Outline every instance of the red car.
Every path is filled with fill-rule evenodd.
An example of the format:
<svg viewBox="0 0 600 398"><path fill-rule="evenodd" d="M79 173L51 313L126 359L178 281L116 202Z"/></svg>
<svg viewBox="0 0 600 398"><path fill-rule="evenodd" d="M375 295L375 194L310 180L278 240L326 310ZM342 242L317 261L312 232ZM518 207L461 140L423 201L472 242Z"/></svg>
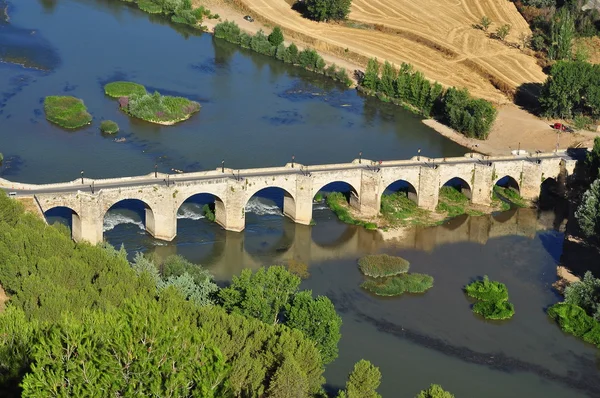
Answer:
<svg viewBox="0 0 600 398"><path fill-rule="evenodd" d="M567 126L561 123L555 122L552 127L556 130L558 130L564 132L573 132L573 130Z"/></svg>

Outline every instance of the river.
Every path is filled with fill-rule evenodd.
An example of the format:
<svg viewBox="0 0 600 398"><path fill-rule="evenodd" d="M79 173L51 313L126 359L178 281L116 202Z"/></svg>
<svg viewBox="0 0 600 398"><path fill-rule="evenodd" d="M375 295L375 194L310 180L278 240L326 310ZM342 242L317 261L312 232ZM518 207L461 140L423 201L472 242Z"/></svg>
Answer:
<svg viewBox="0 0 600 398"><path fill-rule="evenodd" d="M366 159L398 159L412 157L420 147L427 156L459 156L467 151L423 125L417 117L401 109L358 94L324 78L253 53L150 16L118 1L71 0L53 1L20 0L9 5L9 21L0 25L0 90L0 150L6 158L0 174L6 179L39 183L76 179L83 169L85 176L97 178L150 173L158 163L159 171L208 169L220 166L224 158L226 167L239 168L282 165L295 156L297 162L311 164L351 161L361 150ZM550 211L520 210L479 217L461 217L434 228L415 228L396 240L385 240L379 233L341 224L323 204L315 204L314 226L295 225L281 215L281 193L270 192L252 199L247 207L246 228L242 233L227 232L203 218L201 207L209 198L195 197L179 209L178 234L173 242L156 241L145 232L141 204L123 203L111 209L105 218L105 238L116 246L123 244L130 254L140 250L162 256L179 254L210 269L221 284L247 267L295 262L307 265L308 276L301 287L331 298L343 319L339 358L326 369L329 389L341 387L356 360L367 358L382 370L381 392L384 397L411 397L434 381L460 397L600 397L597 349L562 333L545 315L545 308L561 299L551 288L562 246L562 218ZM203 109L189 120L174 126L158 126L133 120L118 111L116 102L103 95L103 84L116 80L133 80L161 93L182 95L200 102ZM361 291L357 259L367 253L388 253L408 258L412 271L432 274L435 285L427 294L383 299ZM473 315L461 287L486 274L507 284L517 314L508 322L487 322ZM62 94L81 97L94 117L93 125L72 132L49 124L43 116L43 97ZM97 127L103 118L117 121L127 142L119 143L100 134ZM64 212L48 214L49 221L66 221Z"/></svg>

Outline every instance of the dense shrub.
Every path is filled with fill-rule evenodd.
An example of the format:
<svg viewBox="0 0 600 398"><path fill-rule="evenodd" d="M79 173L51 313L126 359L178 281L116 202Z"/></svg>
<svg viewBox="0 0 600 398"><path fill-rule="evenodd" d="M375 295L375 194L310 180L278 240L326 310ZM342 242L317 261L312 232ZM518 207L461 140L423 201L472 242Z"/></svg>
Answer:
<svg viewBox="0 0 600 398"><path fill-rule="evenodd" d="M433 277L425 274L413 273L407 274L409 273L386 278L382 280L368 280L362 283L361 287L379 296L394 296L401 295L405 293L423 293L432 287L433 287Z"/></svg>
<svg viewBox="0 0 600 398"><path fill-rule="evenodd" d="M473 282L465 287L466 294L476 299L484 301L503 301L508 300L508 292L505 284L494 281L490 281L487 275L485 275L482 280Z"/></svg>
<svg viewBox="0 0 600 398"><path fill-rule="evenodd" d="M368 255L359 259L358 262L361 272L365 275L373 277L386 277L408 272L409 266L409 262L401 257L391 256L384 254L379 255Z"/></svg>
<svg viewBox="0 0 600 398"><path fill-rule="evenodd" d="M571 304L580 307L585 310L587 314L593 317L596 321L600 321L600 279L595 278L590 271L587 271L581 281L571 283L570 285L566 287L564 294L565 298L565 303Z"/></svg>
<svg viewBox="0 0 600 398"><path fill-rule="evenodd" d="M590 186L588 190L584 194L575 214L578 224L583 235L589 238L600 236L600 178L597 178Z"/></svg>
<svg viewBox="0 0 600 398"><path fill-rule="evenodd" d="M115 134L119 131L119 127L117 123L113 121L110 120L106 120L101 122L100 127L101 132L107 134Z"/></svg>
<svg viewBox="0 0 600 398"><path fill-rule="evenodd" d="M81 127L92 122L92 116L88 113L83 101L77 98L69 96L47 96L44 101L44 109L47 120L62 127L72 129Z"/></svg>
<svg viewBox="0 0 600 398"><path fill-rule="evenodd" d="M170 18L173 22L187 25L198 28L204 17L214 17L209 10L201 6L193 9L191 0L121 0L130 3L135 3L143 11L152 14L161 14Z"/></svg>
<svg viewBox="0 0 600 398"><path fill-rule="evenodd" d="M215 222L216 219L215 214L213 210L209 204L205 204L202 208L202 212L207 219L212 222Z"/></svg>
<svg viewBox="0 0 600 398"><path fill-rule="evenodd" d="M305 0L305 5L306 9L305 13L308 18L318 21L339 20L346 19L350 12L351 0Z"/></svg>
<svg viewBox="0 0 600 398"><path fill-rule="evenodd" d="M505 301L499 300L501 301L477 301L473 306L473 312L483 316L487 319L498 320L508 319L512 317L514 313L514 307L512 303Z"/></svg>
<svg viewBox="0 0 600 398"><path fill-rule="evenodd" d="M432 384L429 388L420 392L415 398L454 398L454 395L449 392L445 391L441 386L436 384Z"/></svg>
<svg viewBox="0 0 600 398"><path fill-rule="evenodd" d="M142 95L147 93L145 88L143 85L132 82L120 81L117 81L106 84L104 87L105 94L115 98L126 97L135 94Z"/></svg>
<svg viewBox="0 0 600 398"><path fill-rule="evenodd" d="M486 139L498 113L491 103L482 99L475 99L471 97L466 89L462 90L451 88L445 92L442 86L438 83L432 83L427 80L422 73L413 70L411 65L403 63L398 71L387 60L380 71L378 60L374 58L369 60L365 73L359 84L370 94L375 94L383 100L391 99L410 106L424 116L434 116L440 119L455 129L469 137Z"/></svg>
<svg viewBox="0 0 600 398"><path fill-rule="evenodd" d="M132 116L151 122L161 122L172 123L187 119L192 114L200 110L200 104L182 97L161 96L157 91L153 94L133 94L128 97L125 103L120 102L122 110Z"/></svg>
<svg viewBox="0 0 600 398"><path fill-rule="evenodd" d="M547 312L550 317L558 323L562 330L581 338L585 341L595 345L600 348L600 323L587 314L584 309L576 305L565 302L554 304L549 308Z"/></svg>
<svg viewBox="0 0 600 398"><path fill-rule="evenodd" d="M215 26L214 31L214 35L216 38L220 38L232 43L236 44L240 44L240 36L241 32L240 29L236 23L232 21L227 21L219 23Z"/></svg>

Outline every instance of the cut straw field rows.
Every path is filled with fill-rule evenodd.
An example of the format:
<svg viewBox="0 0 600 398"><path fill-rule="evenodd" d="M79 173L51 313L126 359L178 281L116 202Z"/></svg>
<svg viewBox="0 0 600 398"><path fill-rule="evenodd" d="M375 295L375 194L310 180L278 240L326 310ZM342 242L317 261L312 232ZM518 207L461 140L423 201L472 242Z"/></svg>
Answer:
<svg viewBox="0 0 600 398"><path fill-rule="evenodd" d="M320 51L341 57L364 67L369 57L377 57L380 61L388 60L398 66L403 62L411 63L429 79L438 81L444 85L466 87L475 95L500 103L507 102L506 94L525 82L541 82L545 80L545 76L533 57L489 37L482 31L473 27L486 14L492 21L490 33L505 23L512 25L507 41L518 43L522 35L532 33L512 2L504 0L354 0L349 20L358 28L340 24L319 23L305 19L284 0L230 0L240 9L253 15L258 21L271 25L281 26L288 38L300 41Z"/></svg>

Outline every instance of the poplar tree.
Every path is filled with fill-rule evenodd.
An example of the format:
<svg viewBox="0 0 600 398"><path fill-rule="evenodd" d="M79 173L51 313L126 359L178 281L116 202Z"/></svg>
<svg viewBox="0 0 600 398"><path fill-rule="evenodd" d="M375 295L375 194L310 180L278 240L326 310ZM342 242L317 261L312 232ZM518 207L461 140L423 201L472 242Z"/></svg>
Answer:
<svg viewBox="0 0 600 398"><path fill-rule="evenodd" d="M381 78L378 83L378 91L381 92L390 97L394 97L394 82L397 77L397 72L395 68L386 60L382 69Z"/></svg>
<svg viewBox="0 0 600 398"><path fill-rule="evenodd" d="M371 58L368 62L364 77L361 84L366 88L370 90L376 90L378 86L379 78L379 64L376 58Z"/></svg>
<svg viewBox="0 0 600 398"><path fill-rule="evenodd" d="M380 386L381 374L380 370L368 361L363 359L356 363L352 372L350 373L346 388L345 394L341 395L350 398L381 398L381 395L377 393L376 389Z"/></svg>
<svg viewBox="0 0 600 398"><path fill-rule="evenodd" d="M584 193L582 201L577 210L575 216L582 232L587 237L591 237L600 234L600 179L596 179L591 185L589 189Z"/></svg>

